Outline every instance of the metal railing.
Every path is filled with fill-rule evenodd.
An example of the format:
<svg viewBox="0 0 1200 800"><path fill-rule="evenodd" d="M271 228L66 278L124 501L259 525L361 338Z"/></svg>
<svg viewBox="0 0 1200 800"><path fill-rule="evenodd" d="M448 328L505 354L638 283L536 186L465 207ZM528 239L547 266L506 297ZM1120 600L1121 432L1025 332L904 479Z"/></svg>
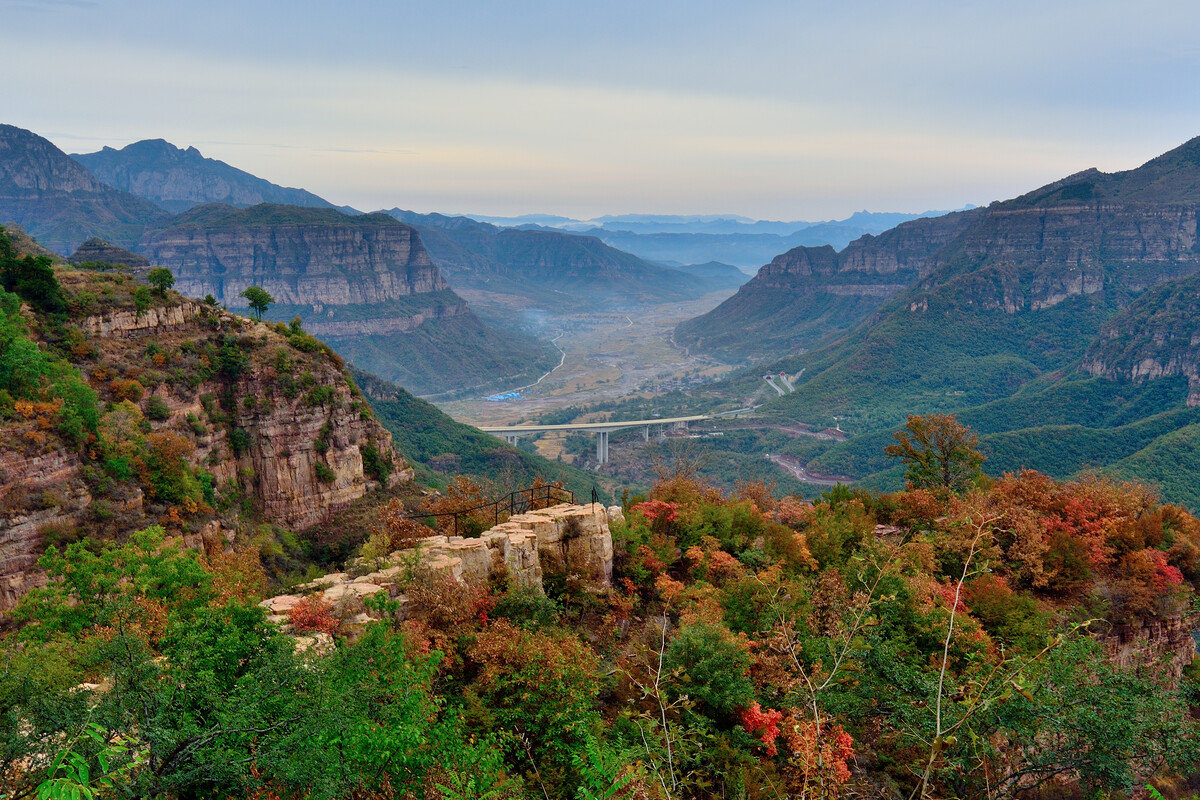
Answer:
<svg viewBox="0 0 1200 800"><path fill-rule="evenodd" d="M508 517L562 503L574 504L575 500L574 492L568 489L556 486L544 485L515 491L506 496L475 507L446 512L434 513L411 512L405 516L414 520L434 520L439 532L443 531L442 519L453 518L452 529L454 535L458 537L460 529L460 518L473 516L485 520L490 516L493 521L492 526L500 524L502 513ZM597 492L593 488L593 503ZM446 529L450 529L451 525L445 525Z"/></svg>

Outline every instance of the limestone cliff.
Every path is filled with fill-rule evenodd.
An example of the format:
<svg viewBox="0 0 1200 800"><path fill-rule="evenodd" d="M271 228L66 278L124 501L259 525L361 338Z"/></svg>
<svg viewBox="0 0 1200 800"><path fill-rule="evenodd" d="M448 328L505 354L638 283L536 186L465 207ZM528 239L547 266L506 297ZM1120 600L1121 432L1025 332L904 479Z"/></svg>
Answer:
<svg viewBox="0 0 1200 800"><path fill-rule="evenodd" d="M502 335L483 325L447 284L413 228L383 214L350 216L335 210L261 204L248 209L212 204L194 209L147 233L138 249L154 263L172 270L176 277L176 289L187 296L209 296L236 309L248 305L240 295L248 286L261 286L277 301L267 316L283 321L300 316L308 330L322 337L360 367L421 393L444 391L534 372L548 360L547 347L521 335Z"/></svg>
<svg viewBox="0 0 1200 800"><path fill-rule="evenodd" d="M307 334L250 320L177 297L153 298L148 309L135 306L133 277L112 273L62 272L58 275L76 313L67 329L73 361L103 402L99 433L105 438L80 450L64 445L31 407L0 427L6 445L0 449L0 610L10 609L21 594L40 579L33 564L47 544L88 534L115 537L158 522L183 536L200 538L237 527L242 519L259 519L300 530L326 520L380 484L409 480L412 473L331 351Z"/></svg>
<svg viewBox="0 0 1200 800"><path fill-rule="evenodd" d="M168 225L148 232L137 249L157 265L171 269L177 278L176 288L185 295L199 297L209 294L232 308L246 308L248 304L239 294L252 284L266 289L281 306L327 307L382 304L416 295L442 292L448 287L413 229L384 215L349 216L334 210L304 209L264 204L243 211L213 203L172 219Z"/></svg>
<svg viewBox="0 0 1200 800"><path fill-rule="evenodd" d="M1089 374L1138 382L1179 375L1187 377L1189 382L1188 407L1200 407L1200 319L1196 312L1200 305L1200 276L1194 276L1157 287L1145 293L1120 314L1106 324L1087 351L1082 366Z"/></svg>
<svg viewBox="0 0 1200 800"><path fill-rule="evenodd" d="M1118 307L1147 288L1200 271L1200 251L1197 247L1197 214L1200 207L1200 137L1134 170L1109 174L1089 170L988 208L907 222L879 236L864 236L837 254L830 248L797 248L776 258L730 300L710 313L680 325L675 335L678 343L735 355L764 350L778 353L803 347L856 325L885 304L890 295L905 292L904 304L911 312L950 308L1011 314L1055 308L1070 298L1093 296Z"/></svg>

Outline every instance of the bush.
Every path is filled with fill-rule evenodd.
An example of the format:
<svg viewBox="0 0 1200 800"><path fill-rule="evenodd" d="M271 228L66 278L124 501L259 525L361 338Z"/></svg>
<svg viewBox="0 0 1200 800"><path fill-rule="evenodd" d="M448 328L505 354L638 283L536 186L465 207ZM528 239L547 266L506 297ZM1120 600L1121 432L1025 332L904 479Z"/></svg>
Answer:
<svg viewBox="0 0 1200 800"><path fill-rule="evenodd" d="M750 656L733 638L728 632L715 625L696 625L684 629L668 646L664 661L667 670L680 670L682 684L676 687L677 694L686 694L703 704L711 715L731 720L736 711L749 705L754 700L754 690L748 674L751 662Z"/></svg>
<svg viewBox="0 0 1200 800"><path fill-rule="evenodd" d="M336 479L336 473L323 462L319 461L315 463L315 470L318 480L323 483L333 483Z"/></svg>
<svg viewBox="0 0 1200 800"><path fill-rule="evenodd" d="M156 421L163 421L169 419L171 415L171 412L167 402L157 395L152 395L148 400L146 404L145 415L148 419Z"/></svg>
<svg viewBox="0 0 1200 800"><path fill-rule="evenodd" d="M365 473L385 485L391 472L393 465L390 453L385 456L372 444L368 443L363 445L360 449Z"/></svg>

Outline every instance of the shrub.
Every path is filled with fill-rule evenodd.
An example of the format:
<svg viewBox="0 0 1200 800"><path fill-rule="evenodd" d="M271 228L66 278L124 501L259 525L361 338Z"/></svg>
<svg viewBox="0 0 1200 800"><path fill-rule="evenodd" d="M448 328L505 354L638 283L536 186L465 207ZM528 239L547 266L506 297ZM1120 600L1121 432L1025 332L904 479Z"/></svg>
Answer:
<svg viewBox="0 0 1200 800"><path fill-rule="evenodd" d="M323 462L319 461L315 463L315 472L319 481L323 483L333 483L336 479L336 473Z"/></svg>
<svg viewBox="0 0 1200 800"><path fill-rule="evenodd" d="M338 619L334 614L332 605L315 595L304 598L299 601L287 611L289 623L296 632L321 632L331 635L335 633L340 623Z"/></svg>
<svg viewBox="0 0 1200 800"><path fill-rule="evenodd" d="M169 419L171 415L171 412L167 402L157 395L152 395L146 403L145 416L149 419L156 421L163 421Z"/></svg>
<svg viewBox="0 0 1200 800"><path fill-rule="evenodd" d="M134 379L122 380L117 379L112 381L109 386L114 402L120 402L126 400L134 402L140 401L144 393L144 388L140 382Z"/></svg>
<svg viewBox="0 0 1200 800"><path fill-rule="evenodd" d="M367 443L360 448L365 473L385 485L391 472L393 465L390 453L383 455L372 443Z"/></svg>
<svg viewBox="0 0 1200 800"><path fill-rule="evenodd" d="M679 670L686 683L675 688L678 694L687 694L704 705L711 715L731 719L737 710L748 706L753 699L753 684L748 676L751 660L748 654L726 630L714 625L696 625L684 629L669 645L665 654L664 665L668 670Z"/></svg>

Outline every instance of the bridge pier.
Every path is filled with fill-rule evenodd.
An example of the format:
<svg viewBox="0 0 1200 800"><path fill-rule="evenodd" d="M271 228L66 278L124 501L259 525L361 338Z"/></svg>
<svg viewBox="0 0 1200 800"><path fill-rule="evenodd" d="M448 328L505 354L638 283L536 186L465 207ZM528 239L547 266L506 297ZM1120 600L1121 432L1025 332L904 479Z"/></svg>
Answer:
<svg viewBox="0 0 1200 800"><path fill-rule="evenodd" d="M646 425L643 430L643 438L646 443L650 440L650 426Z"/></svg>
<svg viewBox="0 0 1200 800"><path fill-rule="evenodd" d="M609 459L608 444L609 431L597 431L597 455L598 467L607 463Z"/></svg>
<svg viewBox="0 0 1200 800"><path fill-rule="evenodd" d="M517 434L509 434L505 433L504 437L506 441L509 445L516 446L518 437Z"/></svg>

